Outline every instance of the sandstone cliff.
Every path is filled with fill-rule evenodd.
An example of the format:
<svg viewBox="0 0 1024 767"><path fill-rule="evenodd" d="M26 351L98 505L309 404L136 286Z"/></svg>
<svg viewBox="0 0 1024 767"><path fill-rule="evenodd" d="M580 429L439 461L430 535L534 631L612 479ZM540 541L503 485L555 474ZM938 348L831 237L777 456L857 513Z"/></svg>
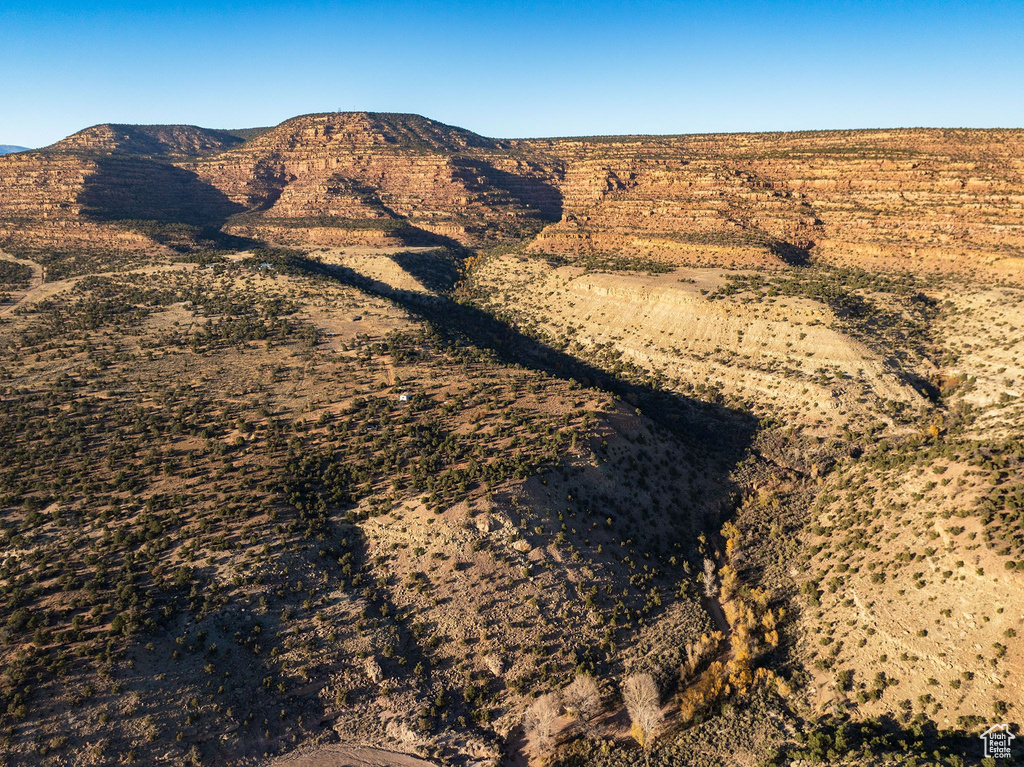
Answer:
<svg viewBox="0 0 1024 767"><path fill-rule="evenodd" d="M1024 256L1024 132L1014 131L920 130L808 132L803 133L517 140L495 140L414 115L345 113L299 116L269 130L217 131L185 126L95 126L44 149L0 158L0 246L39 252L124 249L159 253L170 242L229 234L259 241L311 247L353 244L414 244L450 241L472 246L529 241L529 250L573 259L588 256L641 258L672 264L741 266L801 264L813 259L839 264L901 269L976 270L1012 275L1018 273Z"/></svg>

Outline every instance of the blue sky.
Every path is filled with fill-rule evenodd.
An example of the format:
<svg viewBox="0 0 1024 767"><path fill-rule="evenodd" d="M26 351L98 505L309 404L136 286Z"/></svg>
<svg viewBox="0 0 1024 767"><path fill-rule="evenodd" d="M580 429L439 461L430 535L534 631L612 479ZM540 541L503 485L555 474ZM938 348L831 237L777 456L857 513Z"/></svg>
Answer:
<svg viewBox="0 0 1024 767"><path fill-rule="evenodd" d="M104 0L39 3L3 0L0 12L0 142L39 147L96 122L188 123L220 128L271 125L298 114L334 110L412 111L493 137L633 133L677 133L903 126L1024 127L1024 2L1011 2L657 2L407 2L111 2Z"/></svg>

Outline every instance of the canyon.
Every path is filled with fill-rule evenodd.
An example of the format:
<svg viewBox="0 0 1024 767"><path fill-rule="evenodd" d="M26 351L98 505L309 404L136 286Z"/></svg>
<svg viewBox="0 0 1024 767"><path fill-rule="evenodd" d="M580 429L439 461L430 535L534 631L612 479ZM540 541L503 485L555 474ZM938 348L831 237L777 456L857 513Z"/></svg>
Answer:
<svg viewBox="0 0 1024 767"><path fill-rule="evenodd" d="M711 765L981 763L976 734L991 722L1020 720L1024 595L1024 130L903 129L751 134L494 139L415 115L353 112L298 116L268 129L95 125L45 148L0 156L0 600L0 751L9 764L550 765ZM657 695L644 727L622 693L628 678L649 677ZM589 679L600 702L592 712L572 697Z"/></svg>
<svg viewBox="0 0 1024 767"><path fill-rule="evenodd" d="M425 244L450 240L471 247L530 239L529 250L572 257L614 254L672 264L778 266L804 262L812 249L817 261L832 264L1012 276L1019 272L1024 221L1021 200L1021 131L892 130L701 136L494 140L415 116L353 113L303 116L262 131L216 131L184 126L96 126L45 148L2 160L0 210L7 227L0 232L7 249L55 247L58 233L61 247L128 249L155 246L173 236L131 227L133 221L197 227L287 245Z"/></svg>

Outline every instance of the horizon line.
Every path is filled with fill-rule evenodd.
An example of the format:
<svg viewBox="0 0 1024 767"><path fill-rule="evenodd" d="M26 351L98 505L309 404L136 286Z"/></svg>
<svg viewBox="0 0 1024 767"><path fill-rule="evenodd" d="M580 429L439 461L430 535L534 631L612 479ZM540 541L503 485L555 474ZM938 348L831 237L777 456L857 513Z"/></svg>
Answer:
<svg viewBox="0 0 1024 767"><path fill-rule="evenodd" d="M108 122L96 123L77 130L50 144L39 146L26 146L18 144L0 144L0 146L17 147L17 151L9 154L46 149L70 137L91 129L106 126L119 126L135 128L170 127L187 127L220 132L247 131L270 131L291 121L305 117L336 115L396 115L416 117L449 127L471 132L483 138L499 141L614 139L765 135L812 134L845 132L850 133L861 133L898 131L1023 131L1024 126L993 126L983 127L963 126L917 125L830 128L821 127L759 130L755 129L690 131L667 133L637 132L580 134L502 136L486 135L462 126L448 123L414 112L389 112L369 110L342 110L338 111L301 113L273 125L241 127L212 127L189 123L142 123Z"/></svg>

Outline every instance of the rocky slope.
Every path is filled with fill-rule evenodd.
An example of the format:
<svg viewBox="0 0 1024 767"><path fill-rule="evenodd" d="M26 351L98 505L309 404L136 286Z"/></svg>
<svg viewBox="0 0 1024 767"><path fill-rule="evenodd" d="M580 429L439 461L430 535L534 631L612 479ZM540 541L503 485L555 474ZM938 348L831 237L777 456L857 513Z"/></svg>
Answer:
<svg viewBox="0 0 1024 767"><path fill-rule="evenodd" d="M224 150L241 143L245 140L232 132L181 125L136 125L104 124L91 127L76 133L47 148L58 152L83 151L169 157L191 156Z"/></svg>
<svg viewBox="0 0 1024 767"><path fill-rule="evenodd" d="M171 162L185 155L218 150L240 143L242 139L228 132L185 126L141 126L101 125L81 131L47 148L3 156L0 172L0 247L38 257L45 263L59 256L64 270L75 271L75 260L92 267L97 257L110 266L147 252L154 256L165 254L173 233L159 231L162 226L219 227L235 209L214 190L205 186L192 175ZM182 233L189 244L197 242L197 230Z"/></svg>
<svg viewBox="0 0 1024 767"><path fill-rule="evenodd" d="M1020 197L1024 135L1019 131L890 130L642 138L529 141L529 147L553 154L566 162L565 181L560 185L566 205L562 221L544 231L533 247L553 252L604 251L644 254L678 263L747 264L803 261L810 255L829 262L905 269L1019 271L1024 217Z"/></svg>
<svg viewBox="0 0 1024 767"><path fill-rule="evenodd" d="M898 282L865 272L818 266L791 272L686 268L656 273L561 266L519 255L491 254L475 267L464 290L474 300L554 347L639 380L754 413L786 435L804 439L792 468L754 485L733 518L748 545L740 572L786 599L799 614L793 625L795 678L804 678L808 710L855 712L855 717L909 717L916 712L948 728L965 727L1024 705L1019 686L1005 683L1024 664L1024 647L1017 639L1024 617L1018 563L1024 552L1020 523L1021 345L1021 288L1007 285L996 288L964 278L902 276Z"/></svg>
<svg viewBox="0 0 1024 767"><path fill-rule="evenodd" d="M324 230L334 230L334 244L413 237L431 233L463 242L473 242L502 234L520 236L523 229L558 217L558 194L550 185L551 168L509 152L502 143L413 115L356 114L342 115L314 115L292 119L234 151L207 158L195 165L196 174L252 213L232 228L250 234L270 233L270 237L309 244L323 243Z"/></svg>
<svg viewBox="0 0 1024 767"><path fill-rule="evenodd" d="M627 767L641 758L656 766L977 763L976 732L988 721L1018 722L1022 708L1024 544L1022 170L1024 132L908 130L746 135L495 140L412 115L354 113L300 116L268 130L216 131L184 126L96 126L49 147L0 159L0 753L11 765L136 763L264 765L288 753L299 763L589 765ZM583 672L595 676L599 708L588 717L567 697L544 733L524 712ZM633 728L619 686L630 673L651 673L662 721L651 738Z"/></svg>
<svg viewBox="0 0 1024 767"><path fill-rule="evenodd" d="M139 221L184 225L270 242L301 245L414 244L450 241L475 246L533 238L530 251L572 258L642 258L675 265L784 266L816 260L836 264L960 273L976 271L1013 278L1020 272L1023 224L1021 132L914 130L498 141L411 114L341 113L302 116L261 131L216 131L184 126L94 126L45 149L2 159L0 168L0 242L9 248L128 249L167 241Z"/></svg>

